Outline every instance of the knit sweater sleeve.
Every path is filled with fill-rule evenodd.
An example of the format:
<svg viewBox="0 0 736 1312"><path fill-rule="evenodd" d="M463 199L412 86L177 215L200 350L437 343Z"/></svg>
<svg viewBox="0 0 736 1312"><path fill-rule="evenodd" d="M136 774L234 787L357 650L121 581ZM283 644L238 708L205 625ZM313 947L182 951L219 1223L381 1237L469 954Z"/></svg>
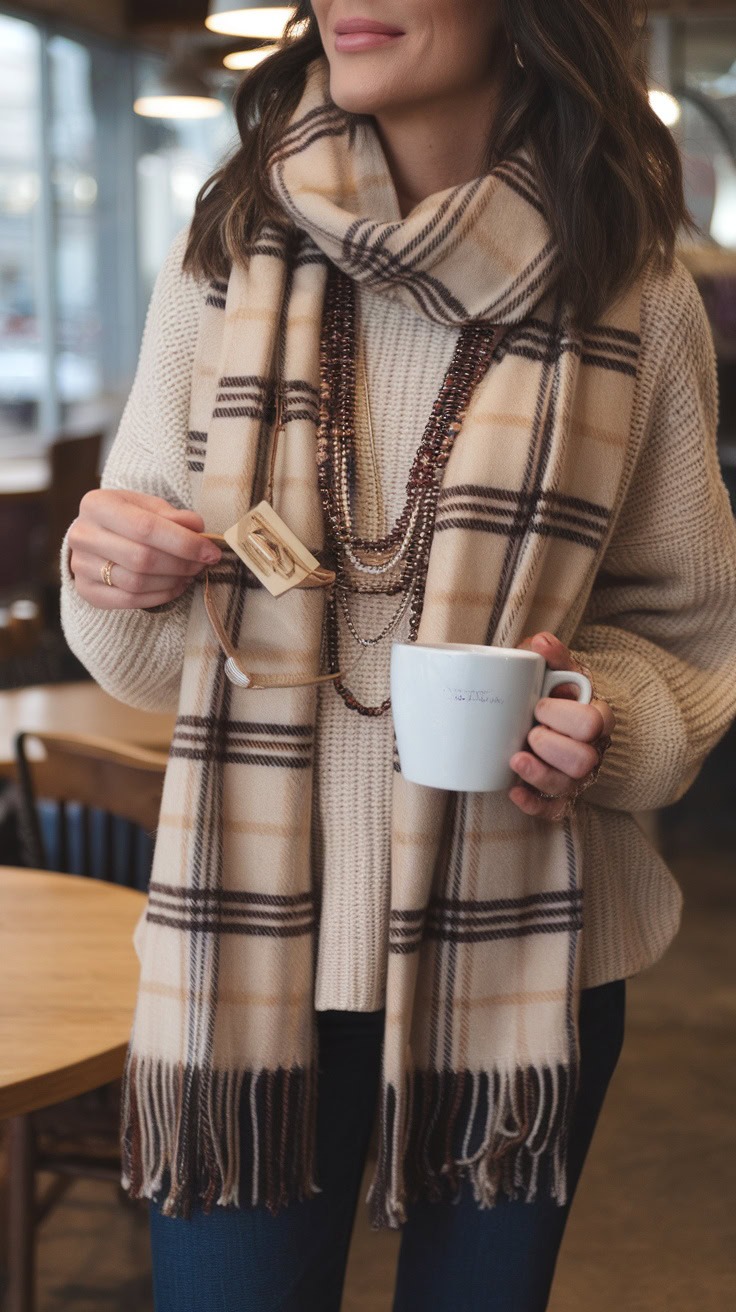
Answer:
<svg viewBox="0 0 736 1312"><path fill-rule="evenodd" d="M175 238L157 279L148 310L135 379L115 438L101 474L101 487L133 490L160 496L178 508L193 508L186 454L192 371L203 292L200 283L182 272L181 265L187 237L186 230ZM69 570L68 529L61 548L60 617L67 644L100 686L116 698L139 709L175 710L184 658L184 642L193 592L193 583L174 601L152 609L107 610L95 607L80 596Z"/></svg>
<svg viewBox="0 0 736 1312"><path fill-rule="evenodd" d="M584 800L608 808L636 811L670 805L684 794L736 714L736 526L721 473L717 449L718 397L715 354L709 321L694 278L679 260L668 294L667 317L674 325L664 341L645 437L616 526L570 649L592 672L595 691L613 707L617 723L597 780L584 794Z"/></svg>

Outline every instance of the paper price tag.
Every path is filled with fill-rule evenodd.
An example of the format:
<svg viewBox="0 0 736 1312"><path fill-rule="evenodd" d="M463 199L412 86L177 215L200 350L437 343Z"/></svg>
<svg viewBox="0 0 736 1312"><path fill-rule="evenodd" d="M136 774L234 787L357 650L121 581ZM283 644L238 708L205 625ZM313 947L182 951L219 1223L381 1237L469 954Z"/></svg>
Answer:
<svg viewBox="0 0 736 1312"><path fill-rule="evenodd" d="M248 511L237 523L225 531L223 535L228 544L273 596L278 596L294 587L303 586L322 586L334 580L334 573L325 570L265 499Z"/></svg>

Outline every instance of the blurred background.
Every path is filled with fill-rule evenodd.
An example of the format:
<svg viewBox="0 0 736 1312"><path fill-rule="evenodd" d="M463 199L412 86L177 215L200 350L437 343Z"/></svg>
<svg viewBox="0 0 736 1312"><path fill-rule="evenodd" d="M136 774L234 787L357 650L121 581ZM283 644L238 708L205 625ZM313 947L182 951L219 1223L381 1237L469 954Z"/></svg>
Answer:
<svg viewBox="0 0 736 1312"><path fill-rule="evenodd" d="M198 189L236 138L231 102L240 75L280 33L287 9L232 0L41 0L7 5L0 0L0 862L7 866L98 873L79 826L80 813L47 772L42 785L23 763L18 734L71 730L81 718L107 739L164 750L168 723L108 704L65 645L58 621L58 556L61 539L85 491L96 485L132 381L148 298L172 236L188 222ZM630 982L627 1041L569 1225L554 1292L555 1312L736 1308L733 1074L736 998L732 968L736 737L732 727L680 803L638 819L677 876L686 896L683 931L661 965ZM700 227L697 240L680 243L678 253L695 276L709 315L718 362L720 465L736 509L736 0L651 0L642 39L652 106L672 130L681 151L689 207ZM0 1259L10 1312L152 1308L145 1214L119 1193L109 1142L96 1170L55 1169L37 1150L44 1128L22 1115L0 1156ZM101 829L104 807L91 794L90 842L107 843L104 879L143 891L150 862L152 825L130 808L122 831ZM351 1312L388 1308L396 1235L372 1235L359 1217L344 1307Z"/></svg>

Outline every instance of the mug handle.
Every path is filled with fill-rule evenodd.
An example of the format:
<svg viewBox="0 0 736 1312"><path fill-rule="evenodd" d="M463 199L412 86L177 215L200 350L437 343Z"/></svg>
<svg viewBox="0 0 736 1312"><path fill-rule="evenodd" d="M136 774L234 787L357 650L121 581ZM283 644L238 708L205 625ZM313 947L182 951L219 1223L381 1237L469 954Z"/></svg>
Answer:
<svg viewBox="0 0 736 1312"><path fill-rule="evenodd" d="M576 684L580 690L577 699L579 703L585 704L590 703L592 696L592 686L590 680L584 675L575 671L549 670L545 674L540 697L546 697L554 687L561 684L570 683Z"/></svg>

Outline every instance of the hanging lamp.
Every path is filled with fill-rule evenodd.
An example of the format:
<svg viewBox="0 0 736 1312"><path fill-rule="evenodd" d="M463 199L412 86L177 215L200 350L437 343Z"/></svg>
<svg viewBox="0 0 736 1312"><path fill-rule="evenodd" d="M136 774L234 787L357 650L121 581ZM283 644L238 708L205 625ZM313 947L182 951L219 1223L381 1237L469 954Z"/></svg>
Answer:
<svg viewBox="0 0 736 1312"><path fill-rule="evenodd" d="M287 22L294 12L294 7L277 4L264 4L262 0L210 0L208 16L205 21L208 28L213 31L222 34L269 39L279 39L282 35Z"/></svg>
<svg viewBox="0 0 736 1312"><path fill-rule="evenodd" d="M150 75L141 93L134 102L134 113L144 117L179 119L193 119L212 118L222 113L224 109L222 101L212 94L205 80L191 59L179 57L173 59L156 72Z"/></svg>
<svg viewBox="0 0 736 1312"><path fill-rule="evenodd" d="M240 71L252 69L264 59L276 51L279 48L275 45L257 47L250 49L232 52L226 55L223 60L224 66L231 70Z"/></svg>

